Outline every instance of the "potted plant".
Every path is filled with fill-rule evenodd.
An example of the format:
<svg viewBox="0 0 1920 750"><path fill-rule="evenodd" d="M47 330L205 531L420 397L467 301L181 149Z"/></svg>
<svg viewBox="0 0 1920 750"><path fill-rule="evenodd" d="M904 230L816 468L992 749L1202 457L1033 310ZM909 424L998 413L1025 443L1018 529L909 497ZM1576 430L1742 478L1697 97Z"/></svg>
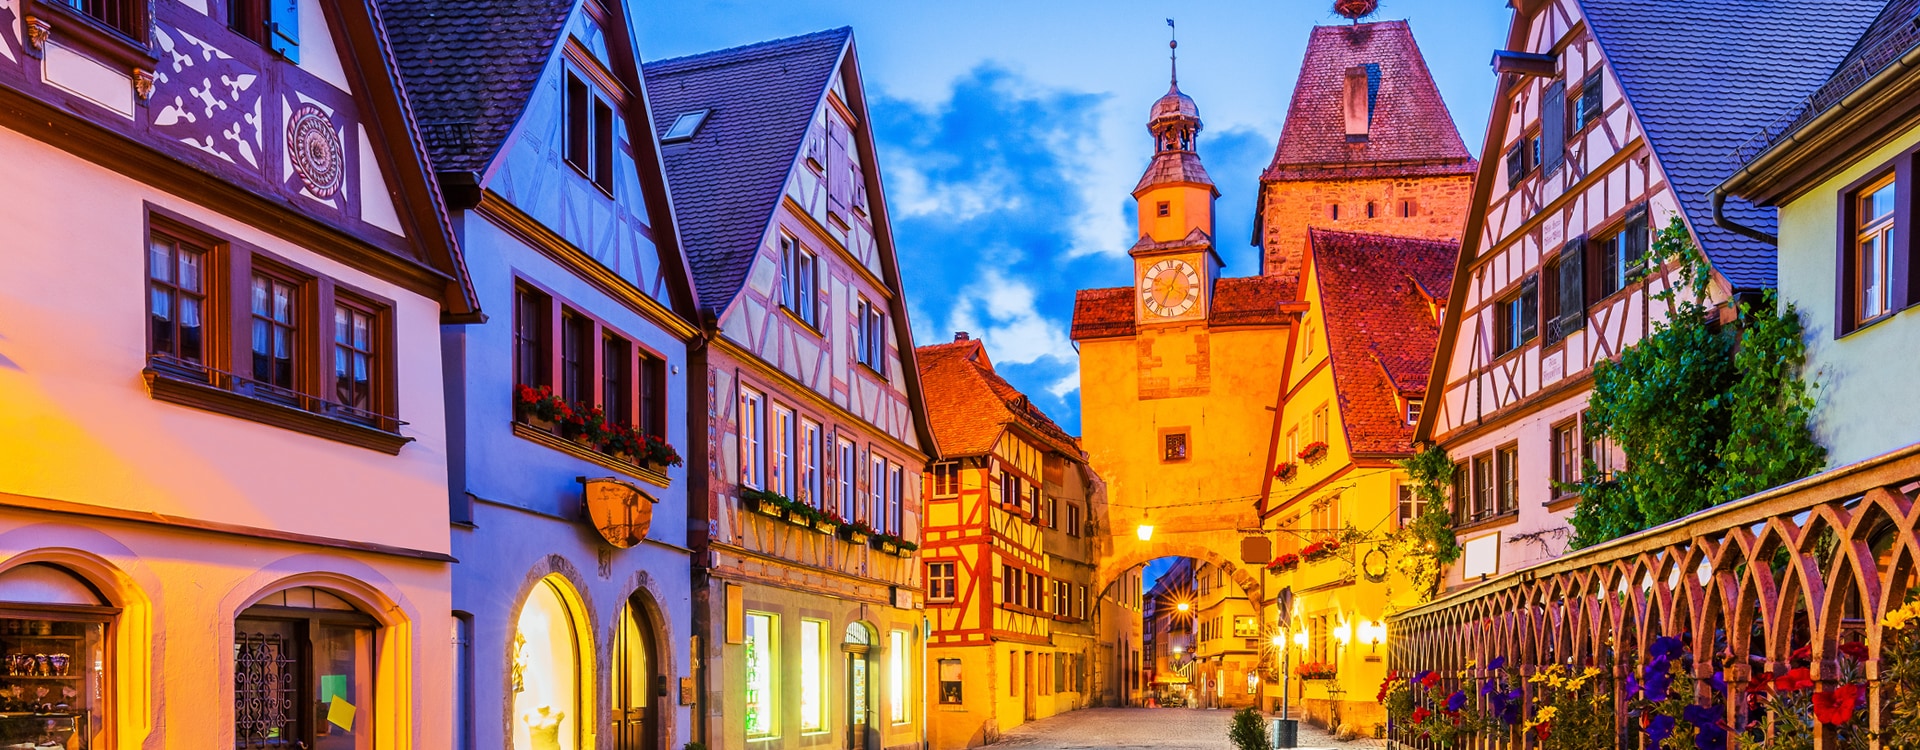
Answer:
<svg viewBox="0 0 1920 750"><path fill-rule="evenodd" d="M1304 680L1333 680L1337 675L1337 668L1335 664L1324 662L1304 662L1296 668L1296 675Z"/></svg>
<svg viewBox="0 0 1920 750"><path fill-rule="evenodd" d="M645 461L649 465L662 467L669 466L678 467L684 465L684 460L674 447L662 437L657 435L646 435L642 443ZM641 454L635 454L637 458Z"/></svg>
<svg viewBox="0 0 1920 750"><path fill-rule="evenodd" d="M857 520L850 523L843 523L839 528L839 536L844 540L857 544L867 544L874 531L866 522Z"/></svg>
<svg viewBox="0 0 1920 750"><path fill-rule="evenodd" d="M1268 570L1276 572L1285 572L1293 570L1297 568L1301 560L1300 555L1293 553L1282 553L1266 566Z"/></svg>
<svg viewBox="0 0 1920 750"><path fill-rule="evenodd" d="M898 554L900 541L896 536L886 533L873 533L870 538L870 543L873 548L890 554Z"/></svg>
<svg viewBox="0 0 1920 750"><path fill-rule="evenodd" d="M1274 472L1274 478L1284 484L1290 483L1298 476L1298 467L1296 463L1292 462L1287 462L1279 465Z"/></svg>
<svg viewBox="0 0 1920 750"><path fill-rule="evenodd" d="M1302 448L1296 457L1309 464L1316 464L1325 459L1329 451L1329 445L1323 441L1315 441Z"/></svg>
<svg viewBox="0 0 1920 750"><path fill-rule="evenodd" d="M1306 562L1314 562L1332 557L1337 554L1341 547L1341 543L1338 539L1331 537L1325 537L1309 544L1301 550L1300 557Z"/></svg>
<svg viewBox="0 0 1920 750"><path fill-rule="evenodd" d="M811 511L811 522L812 528L823 533L831 535L835 534L842 522L837 512L830 509L824 510L814 509L806 500L806 496L803 494L799 504L806 507Z"/></svg>
<svg viewBox="0 0 1920 750"><path fill-rule="evenodd" d="M514 410L516 419L532 427L553 433L556 428L556 421L565 416L570 416L571 411L564 401L554 394L549 386L531 386L523 383L515 386Z"/></svg>

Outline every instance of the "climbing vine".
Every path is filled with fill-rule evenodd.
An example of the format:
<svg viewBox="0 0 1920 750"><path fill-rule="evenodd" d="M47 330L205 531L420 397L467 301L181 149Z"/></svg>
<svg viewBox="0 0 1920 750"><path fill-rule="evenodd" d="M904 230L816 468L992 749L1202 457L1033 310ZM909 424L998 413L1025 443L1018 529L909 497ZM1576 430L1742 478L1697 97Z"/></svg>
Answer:
<svg viewBox="0 0 1920 750"><path fill-rule="evenodd" d="M1412 490L1424 509L1421 514L1389 539L1388 546L1391 557L1425 600L1438 591L1441 567L1458 559L1461 551L1454 533L1452 516L1448 509L1447 492L1451 485L1455 467L1445 451L1436 445L1428 444L1411 457L1398 463L1408 474Z"/></svg>
<svg viewBox="0 0 1920 750"><path fill-rule="evenodd" d="M1805 352L1798 312L1790 305L1782 309L1769 294L1759 306L1740 306L1739 326L1722 326L1707 305L1709 269L1677 216L1656 238L1646 263L1652 269L1677 260L1681 282L1652 296L1671 306L1671 315L1617 360L1596 364L1586 430L1607 436L1626 455L1625 467L1603 474L1588 456L1583 482L1570 486L1583 497L1572 517L1575 547L1585 547L1670 521L1710 506L1806 476L1823 464L1825 452L1813 439L1806 422L1813 403L1806 383L1799 378Z"/></svg>

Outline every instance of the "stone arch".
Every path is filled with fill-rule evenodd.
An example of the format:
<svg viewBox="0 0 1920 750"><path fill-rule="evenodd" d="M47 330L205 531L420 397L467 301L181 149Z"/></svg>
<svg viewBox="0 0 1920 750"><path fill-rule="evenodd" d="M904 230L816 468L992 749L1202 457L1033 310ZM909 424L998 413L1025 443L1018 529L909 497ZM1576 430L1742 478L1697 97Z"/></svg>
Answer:
<svg viewBox="0 0 1920 750"><path fill-rule="evenodd" d="M1228 573L1229 577L1246 592L1251 601L1263 601L1260 576L1265 572L1257 565L1231 560L1217 550L1198 543L1168 540L1151 542L1140 545L1135 549L1111 556L1101 562L1096 572L1096 587L1102 594L1123 575L1134 568L1163 557L1187 557L1212 563ZM1278 591L1267 591L1268 596Z"/></svg>
<svg viewBox="0 0 1920 750"><path fill-rule="evenodd" d="M86 550L77 546L56 546L29 548L0 562L0 573L24 564L53 564L88 583L113 606L121 610L109 632L112 654L111 707L117 712L115 738L121 745L139 745L152 733L157 713L157 687L153 684L154 665L159 656L154 636L156 606L148 591L160 592L160 582L129 548L97 530L59 524L39 524L26 526L0 537L0 548L15 538L30 544L34 540L74 545L85 544ZM123 568L100 553L112 554L134 564L129 568Z"/></svg>
<svg viewBox="0 0 1920 750"><path fill-rule="evenodd" d="M548 555L532 565L514 595L513 605L509 612L510 634L516 634L523 611L538 587L550 585L574 622L577 660L574 665L579 704L596 712L591 718L575 716L580 747L596 747L601 723L597 708L605 704L597 679L601 667L595 637L601 630L594 617L596 610L590 596L591 589L585 577L562 555ZM509 666L501 671L502 695L515 696L513 666L517 658L515 639L510 635L505 641L501 664ZM511 699L501 705L502 733L507 747L511 747L515 733L514 705Z"/></svg>

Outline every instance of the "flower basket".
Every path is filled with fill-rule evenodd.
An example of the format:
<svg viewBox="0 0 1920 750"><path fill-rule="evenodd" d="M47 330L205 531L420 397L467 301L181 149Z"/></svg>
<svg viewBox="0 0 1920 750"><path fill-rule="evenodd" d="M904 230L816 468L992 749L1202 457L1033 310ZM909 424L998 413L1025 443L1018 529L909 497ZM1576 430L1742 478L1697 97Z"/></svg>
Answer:
<svg viewBox="0 0 1920 750"><path fill-rule="evenodd" d="M1277 557L1267 565L1267 570L1275 572L1286 572L1294 570L1298 568L1301 559L1299 555L1294 553L1283 553Z"/></svg>
<svg viewBox="0 0 1920 750"><path fill-rule="evenodd" d="M742 490L740 497L742 502L750 511L778 519L784 519L786 515L786 504L785 499L777 494L749 488Z"/></svg>
<svg viewBox="0 0 1920 750"><path fill-rule="evenodd" d="M911 555L919 546L894 535L883 533L874 533L870 536L869 543L872 548L886 553L904 557Z"/></svg>
<svg viewBox="0 0 1920 750"><path fill-rule="evenodd" d="M1297 457L1310 465L1317 464L1325 459L1330 451L1327 443L1323 441L1317 441L1309 444L1300 450Z"/></svg>
<svg viewBox="0 0 1920 750"><path fill-rule="evenodd" d="M1336 556L1341 548L1340 540L1331 537L1327 537L1311 543L1301 550L1300 556L1303 561L1310 562L1316 562Z"/></svg>
<svg viewBox="0 0 1920 750"><path fill-rule="evenodd" d="M823 533L831 535L836 533L840 525L835 522L825 518L819 518L814 520L812 525L814 529Z"/></svg>
<svg viewBox="0 0 1920 750"><path fill-rule="evenodd" d="M1305 662L1296 667L1296 676L1304 680L1331 680L1337 677L1337 666L1331 663L1315 662Z"/></svg>
<svg viewBox="0 0 1920 750"><path fill-rule="evenodd" d="M1275 470L1273 475L1275 479L1284 484L1290 484L1298 475L1298 465L1292 462L1288 462L1279 465Z"/></svg>
<svg viewBox="0 0 1920 750"><path fill-rule="evenodd" d="M838 528L838 536L842 539L851 543L863 545L868 544L869 540L873 533L872 529L863 522L856 521L851 523L842 523Z"/></svg>

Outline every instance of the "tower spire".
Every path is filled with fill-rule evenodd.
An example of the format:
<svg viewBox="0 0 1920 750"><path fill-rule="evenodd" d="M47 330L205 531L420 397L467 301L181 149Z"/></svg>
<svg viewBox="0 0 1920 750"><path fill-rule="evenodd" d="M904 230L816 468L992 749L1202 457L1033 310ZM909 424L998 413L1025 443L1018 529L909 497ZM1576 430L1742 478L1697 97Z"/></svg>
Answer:
<svg viewBox="0 0 1920 750"><path fill-rule="evenodd" d="M1177 90L1177 29L1174 19L1167 17L1166 22L1170 29L1170 87Z"/></svg>

